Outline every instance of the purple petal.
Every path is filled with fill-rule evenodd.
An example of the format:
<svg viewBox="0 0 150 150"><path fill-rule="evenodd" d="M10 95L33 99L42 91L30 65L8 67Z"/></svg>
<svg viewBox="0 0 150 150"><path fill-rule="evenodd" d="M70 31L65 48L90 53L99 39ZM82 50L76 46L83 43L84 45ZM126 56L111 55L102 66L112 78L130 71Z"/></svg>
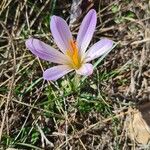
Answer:
<svg viewBox="0 0 150 150"><path fill-rule="evenodd" d="M111 40L105 38L103 39L102 39L98 42L93 45L87 52L86 54L86 58L85 61L88 62L92 60L97 58L105 53L112 48L114 42Z"/></svg>
<svg viewBox="0 0 150 150"><path fill-rule="evenodd" d="M61 18L56 16L52 16L51 18L50 27L53 37L57 45L63 53L67 53L65 52L70 49L70 41L72 41L72 35L70 31L69 27L64 19Z"/></svg>
<svg viewBox="0 0 150 150"><path fill-rule="evenodd" d="M86 16L84 18L80 27L79 32L77 36L77 43L79 48L81 52L85 52L93 36L95 30L97 19L96 11L93 9L91 10L90 10Z"/></svg>
<svg viewBox="0 0 150 150"><path fill-rule="evenodd" d="M35 55L40 58L48 61L60 64L64 64L67 60L65 59L67 59L64 54L63 54L57 50L48 45L41 41L37 39L31 38L25 41L27 42L25 43L27 48Z"/></svg>
<svg viewBox="0 0 150 150"><path fill-rule="evenodd" d="M72 71L73 70L68 67L69 66L63 65L57 65L59 66L55 66L50 68L45 71L44 70L43 77L45 80L50 80L54 81L60 78L66 74Z"/></svg>
<svg viewBox="0 0 150 150"><path fill-rule="evenodd" d="M76 69L77 74L88 76L92 74L93 72L93 65L89 63L85 63L87 64L83 64L77 71Z"/></svg>

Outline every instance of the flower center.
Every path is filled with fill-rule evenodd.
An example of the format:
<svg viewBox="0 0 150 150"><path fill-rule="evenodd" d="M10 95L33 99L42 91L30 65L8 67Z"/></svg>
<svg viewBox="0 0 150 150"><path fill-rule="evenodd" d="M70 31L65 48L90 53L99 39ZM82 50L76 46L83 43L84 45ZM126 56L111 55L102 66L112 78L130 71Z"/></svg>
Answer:
<svg viewBox="0 0 150 150"><path fill-rule="evenodd" d="M81 57L79 55L79 51L77 45L75 41L71 40L70 43L70 47L71 49L66 51L68 52L66 53L68 57L69 56L71 60L71 63L69 64L70 66L71 67L75 69L79 69L81 66Z"/></svg>

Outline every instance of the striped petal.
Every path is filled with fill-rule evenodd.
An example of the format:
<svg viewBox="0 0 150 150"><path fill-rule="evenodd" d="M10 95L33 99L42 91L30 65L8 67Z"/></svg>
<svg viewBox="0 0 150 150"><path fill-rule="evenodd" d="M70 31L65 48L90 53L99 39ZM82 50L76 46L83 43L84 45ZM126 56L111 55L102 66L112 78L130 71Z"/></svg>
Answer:
<svg viewBox="0 0 150 150"><path fill-rule="evenodd" d="M86 56L85 62L88 62L99 57L108 51L112 48L114 42L111 40L105 38L103 39L102 39L98 42L96 43L87 51Z"/></svg>
<svg viewBox="0 0 150 150"><path fill-rule="evenodd" d="M95 30L97 19L96 11L93 9L91 10L90 10L83 20L79 30L79 32L77 36L77 43L79 48L81 52L81 53L85 52L93 36Z"/></svg>
<svg viewBox="0 0 150 150"><path fill-rule="evenodd" d="M88 76L92 74L93 72L93 65L89 63L85 63L87 64L83 64L77 71L76 69L77 74Z"/></svg>
<svg viewBox="0 0 150 150"><path fill-rule="evenodd" d="M68 73L72 71L72 69L71 69L66 65L57 65L59 66L55 66L48 69L43 73L43 78L46 80L50 80L55 81L63 76Z"/></svg>
<svg viewBox="0 0 150 150"><path fill-rule="evenodd" d="M70 40L71 42L73 38L68 25L67 24L65 20L57 16L52 16L51 19L50 26L51 32L53 36L54 40L55 41L57 45L63 53L67 53L65 52L70 49Z"/></svg>
<svg viewBox="0 0 150 150"><path fill-rule="evenodd" d="M37 39L31 38L25 41L27 42L25 43L27 48L35 55L40 58L48 61L60 64L65 64L67 60L66 56L57 50L48 45L41 41Z"/></svg>

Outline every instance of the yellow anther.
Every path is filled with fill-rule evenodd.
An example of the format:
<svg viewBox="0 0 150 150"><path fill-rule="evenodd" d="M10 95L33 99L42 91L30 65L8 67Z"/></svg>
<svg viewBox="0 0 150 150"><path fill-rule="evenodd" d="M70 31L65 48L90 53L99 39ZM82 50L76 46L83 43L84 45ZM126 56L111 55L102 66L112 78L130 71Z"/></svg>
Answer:
<svg viewBox="0 0 150 150"><path fill-rule="evenodd" d="M79 69L81 66L81 58L80 58L78 49L77 45L75 41L71 40L70 43L70 48L71 49L67 50L67 55L71 58L72 62L72 63L69 65L75 69Z"/></svg>

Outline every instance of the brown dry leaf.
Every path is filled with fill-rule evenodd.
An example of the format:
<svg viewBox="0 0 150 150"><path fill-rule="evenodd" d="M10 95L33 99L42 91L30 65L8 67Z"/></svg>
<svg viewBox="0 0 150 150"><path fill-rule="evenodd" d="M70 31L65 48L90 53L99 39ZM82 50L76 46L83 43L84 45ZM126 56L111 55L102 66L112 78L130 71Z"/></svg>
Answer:
<svg viewBox="0 0 150 150"><path fill-rule="evenodd" d="M128 123L127 124L129 131L129 133L128 134L131 140L135 140L137 143L146 144L150 141L150 128L149 124L150 120L150 117L148 117L150 112L150 104L146 104L148 105L141 106L137 112L131 115Z"/></svg>
<svg viewBox="0 0 150 150"><path fill-rule="evenodd" d="M81 5L82 1L80 0L74 0L72 3L70 14L70 27L76 20L77 22L77 20L82 13Z"/></svg>
<svg viewBox="0 0 150 150"><path fill-rule="evenodd" d="M92 0L73 0L72 3L70 13L70 24L69 22L70 27L73 27L75 22L76 24L81 18L83 14L83 12L88 12L94 4L94 1Z"/></svg>

